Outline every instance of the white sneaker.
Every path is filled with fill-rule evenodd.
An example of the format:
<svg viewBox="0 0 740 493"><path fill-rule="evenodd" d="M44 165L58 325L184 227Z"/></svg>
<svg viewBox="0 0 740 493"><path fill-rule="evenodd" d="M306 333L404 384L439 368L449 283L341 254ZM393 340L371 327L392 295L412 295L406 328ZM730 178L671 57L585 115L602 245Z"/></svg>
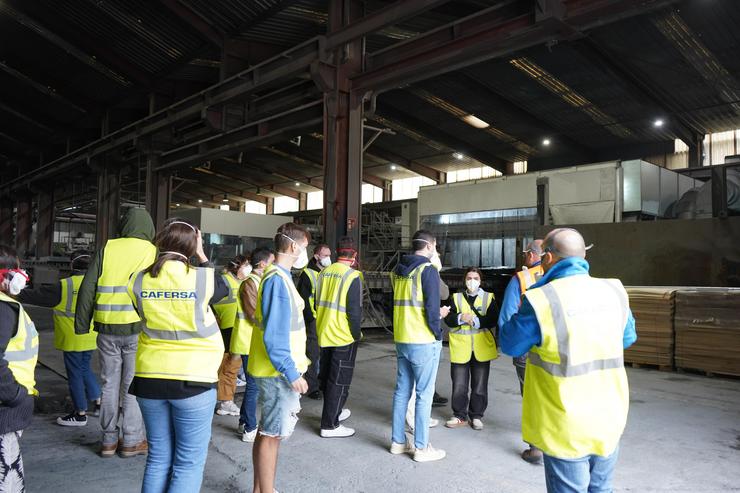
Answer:
<svg viewBox="0 0 740 493"><path fill-rule="evenodd" d="M440 460L446 457L446 452L443 450L434 449L431 444L428 444L426 448L422 449L416 449L414 453L413 460L417 462L428 462Z"/></svg>
<svg viewBox="0 0 740 493"><path fill-rule="evenodd" d="M439 420L435 418L430 418L429 423L429 428L434 428L438 426L439 424ZM408 419L406 422L406 430L411 433L415 432L414 431L414 425L409 423Z"/></svg>
<svg viewBox="0 0 740 493"><path fill-rule="evenodd" d="M246 380L240 379L242 378L237 378L236 383L236 387L245 387L247 384Z"/></svg>
<svg viewBox="0 0 740 493"><path fill-rule="evenodd" d="M340 425L334 429L321 429L320 436L324 438L341 438L350 437L355 434L355 430L351 428Z"/></svg>
<svg viewBox="0 0 740 493"><path fill-rule="evenodd" d="M346 420L351 416L351 412L350 409L344 408L341 412L338 418L338 422L342 422Z"/></svg>
<svg viewBox="0 0 740 493"><path fill-rule="evenodd" d="M404 444L392 442L390 449L390 454L398 455L406 453L413 453L415 450L413 443L407 440Z"/></svg>
<svg viewBox="0 0 740 493"><path fill-rule="evenodd" d="M223 416L229 415L234 416L239 416L240 412L240 408L236 406L233 401L220 401L217 406L216 410L216 414Z"/></svg>
<svg viewBox="0 0 740 493"><path fill-rule="evenodd" d="M453 416L448 420L446 421L445 426L448 428L455 428L464 426L468 424L468 420L463 420L457 417L458 416Z"/></svg>
<svg viewBox="0 0 740 493"><path fill-rule="evenodd" d="M255 442L257 433L257 429L252 430L248 432L249 431L244 431L241 436L241 441L251 443Z"/></svg>
<svg viewBox="0 0 740 493"><path fill-rule="evenodd" d="M482 430L484 425L483 424L482 420L478 418L474 418L471 423L471 425L473 429L478 431Z"/></svg>

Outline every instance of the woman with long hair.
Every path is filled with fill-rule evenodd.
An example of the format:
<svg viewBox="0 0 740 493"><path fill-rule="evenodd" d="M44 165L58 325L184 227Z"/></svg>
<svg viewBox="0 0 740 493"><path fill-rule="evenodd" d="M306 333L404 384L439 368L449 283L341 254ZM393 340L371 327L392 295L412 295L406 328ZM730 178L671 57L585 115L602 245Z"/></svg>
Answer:
<svg viewBox="0 0 740 493"><path fill-rule="evenodd" d="M145 326L139 337L135 375L129 392L136 396L143 415L149 443L149 450L142 488L143 493L177 492L181 493L198 492L202 483L203 469L206 461L216 395L217 372L224 353L223 341L211 305L227 295L227 287L204 253L200 231L188 221L174 218L167 221L155 239L159 257L149 268L133 275L128 286L129 295ZM189 259L197 256L199 267L192 266Z"/></svg>
<svg viewBox="0 0 740 493"><path fill-rule="evenodd" d="M21 304L11 297L19 294L29 279L25 271L20 269L20 263L15 250L5 245L0 245L0 491L25 491L23 462L20 451L19 440L24 429L30 425L34 407L32 395L36 395L34 371L38 355L38 335L33 323Z"/></svg>

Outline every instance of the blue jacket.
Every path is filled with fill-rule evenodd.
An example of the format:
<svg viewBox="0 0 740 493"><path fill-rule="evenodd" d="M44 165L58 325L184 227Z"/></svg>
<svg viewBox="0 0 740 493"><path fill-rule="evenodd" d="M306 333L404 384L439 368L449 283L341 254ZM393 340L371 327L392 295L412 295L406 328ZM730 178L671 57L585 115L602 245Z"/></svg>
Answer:
<svg viewBox="0 0 740 493"><path fill-rule="evenodd" d="M424 269L421 278L425 317L426 317L428 327L438 341L442 339L442 333L440 321L440 275L435 267ZM407 276L418 266L429 261L428 257L412 254L402 256L394 271L399 275Z"/></svg>
<svg viewBox="0 0 740 493"><path fill-rule="evenodd" d="M504 323L508 322L514 314L518 312L520 307L522 294L519 280L515 272L512 277L505 291L499 314L498 323L498 327L502 327ZM537 262L534 266L540 265L542 262Z"/></svg>
<svg viewBox="0 0 740 493"><path fill-rule="evenodd" d="M526 353L534 346L540 346L542 342L540 328L533 308L526 298L524 298L519 311L500 327L500 343L502 351L506 354L517 357ZM589 274L589 265L587 261L579 258L572 257L561 260L548 271L544 275L538 282L532 285L530 289L538 288L554 280L575 275ZM623 341L623 348L631 346L636 340L635 321L631 311L629 311L627 323L624 330Z"/></svg>
<svg viewBox="0 0 740 493"><path fill-rule="evenodd" d="M273 275L262 282L262 292L261 305L264 333L263 338L267 354L274 368L283 375L292 383L301 376L291 355L290 336L292 309L291 296L282 279L277 275ZM282 269L290 278L291 272L275 264L277 268Z"/></svg>

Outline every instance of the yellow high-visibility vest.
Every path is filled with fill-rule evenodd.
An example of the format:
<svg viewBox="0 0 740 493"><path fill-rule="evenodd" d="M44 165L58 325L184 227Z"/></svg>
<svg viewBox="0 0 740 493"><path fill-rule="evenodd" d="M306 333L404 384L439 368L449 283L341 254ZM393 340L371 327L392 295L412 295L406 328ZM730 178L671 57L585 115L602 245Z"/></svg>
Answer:
<svg viewBox="0 0 740 493"><path fill-rule="evenodd" d="M525 296L534 309L541 330L542 344L530 349L527 361L524 389L522 423L523 439L551 456L559 458L578 458L593 454L606 457L616 449L625 426L630 402L627 378L623 363L623 336L628 316L628 296L619 280L593 278L587 275L577 275L552 281L541 287L527 291Z"/></svg>
<svg viewBox="0 0 740 493"><path fill-rule="evenodd" d="M215 312L220 329L233 328L237 314L238 304L238 292L242 281L238 279L229 272L222 274L222 276L229 289L228 296L214 304L213 308Z"/></svg>
<svg viewBox="0 0 740 493"><path fill-rule="evenodd" d="M147 268L156 260L156 247L149 241L136 238L121 238L108 241L103 251L103 261L101 274L97 282L97 287L94 311L94 322L110 325L135 323L140 321L139 316L135 310L127 291L127 286L131 275Z"/></svg>
<svg viewBox="0 0 740 493"><path fill-rule="evenodd" d="M290 276L280 268L274 265L270 265L266 269L259 287L255 317L259 323L258 329L253 331L248 366L249 374L255 377L276 377L281 375L274 367L268 356L264 342L264 319L262 311L262 298L265 281L276 276L283 282L289 293L291 314L290 321L290 342L291 356L299 373L305 373L310 363L306 355L306 328L303 316L304 302L297 290Z"/></svg>
<svg viewBox="0 0 740 493"><path fill-rule="evenodd" d="M247 318L240 297L237 298L237 312L231 339L230 354L249 355L252 337L253 333L255 329L255 325ZM253 283L256 289L259 289L261 277L253 271L243 282L249 282Z"/></svg>
<svg viewBox="0 0 740 493"><path fill-rule="evenodd" d="M140 377L211 383L218 381L217 372L223 358L224 346L214 314L209 304L214 292L214 268L195 268L177 260L168 260L163 265L156 279L146 272L139 272L129 283L128 292L145 326L139 336L136 360L135 375Z"/></svg>
<svg viewBox="0 0 740 493"><path fill-rule="evenodd" d="M38 334L34 324L21 304L0 291L0 301L15 305L19 308L18 326L15 334L9 341L4 356L16 381L25 387L30 395L39 395L35 387L35 369L38 357L39 343Z"/></svg>
<svg viewBox="0 0 740 493"><path fill-rule="evenodd" d="M92 320L91 323L91 330L86 334L76 334L74 330L75 315L75 311L79 287L84 276L82 275L74 275L67 278L60 280L61 288L61 300L53 309L54 337L54 345L56 349L67 352L75 352L95 350L97 347L97 332L92 330Z"/></svg>
<svg viewBox="0 0 740 493"><path fill-rule="evenodd" d="M522 295L536 282L544 275L544 270L541 265L537 265L530 268L525 268L520 271L516 273L520 286L520 291Z"/></svg>
<svg viewBox="0 0 740 493"><path fill-rule="evenodd" d="M435 337L428 325L425 314L421 277L424 270L434 266L428 262L417 267L407 276L401 276L394 272L390 273L394 294L393 324L394 332L394 342L399 343L428 343L435 342Z"/></svg>
<svg viewBox="0 0 740 493"><path fill-rule="evenodd" d="M496 344L490 330L482 328L476 329L469 325L462 325L450 329L449 336L450 362L460 364L469 362L473 353L477 361L489 361L497 358ZM474 301L474 305L480 316L485 315L495 299L493 294L480 290L479 294ZM475 314L465 297L464 293L456 293L453 298L459 314Z"/></svg>
<svg viewBox="0 0 740 493"><path fill-rule="evenodd" d="M317 312L315 306L315 297L319 272L314 270L309 267L305 267L303 271L309 279L311 286L311 294L309 298L309 307L313 315L316 319Z"/></svg>
<svg viewBox="0 0 740 493"><path fill-rule="evenodd" d="M347 297L350 287L354 280L360 278L359 272L340 262L336 262L322 271L318 278L316 293L316 314L317 320L316 325L319 347L340 347L354 343L347 314Z"/></svg>

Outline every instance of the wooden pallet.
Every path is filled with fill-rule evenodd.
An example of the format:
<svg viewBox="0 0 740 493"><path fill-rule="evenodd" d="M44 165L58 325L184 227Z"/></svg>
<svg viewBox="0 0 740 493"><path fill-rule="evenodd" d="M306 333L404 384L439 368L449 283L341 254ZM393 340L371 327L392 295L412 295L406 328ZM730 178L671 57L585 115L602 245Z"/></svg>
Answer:
<svg viewBox="0 0 740 493"><path fill-rule="evenodd" d="M740 380L740 375L732 374L727 374L714 371L710 371L699 369L680 367L678 367L674 370L678 373L684 373L697 375L704 376L712 378L722 378L736 380Z"/></svg>
<svg viewBox="0 0 740 493"><path fill-rule="evenodd" d="M637 369L649 369L667 372L671 372L675 370L672 365L662 365L641 363L629 362L625 362L625 366L631 367Z"/></svg>

